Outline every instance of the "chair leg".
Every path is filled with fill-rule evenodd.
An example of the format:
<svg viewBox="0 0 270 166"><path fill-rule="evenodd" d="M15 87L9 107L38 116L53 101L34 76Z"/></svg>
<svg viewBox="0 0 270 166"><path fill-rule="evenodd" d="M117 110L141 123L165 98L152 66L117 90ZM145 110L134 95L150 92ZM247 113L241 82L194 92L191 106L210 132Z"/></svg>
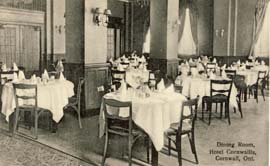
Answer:
<svg viewBox="0 0 270 166"><path fill-rule="evenodd" d="M82 128L81 117L80 109L79 108L77 112L78 114L79 127Z"/></svg>
<svg viewBox="0 0 270 166"><path fill-rule="evenodd" d="M39 138L38 137L37 132L38 134L38 113L36 109L35 111L35 124L34 131L35 139Z"/></svg>
<svg viewBox="0 0 270 166"><path fill-rule="evenodd" d="M171 140L172 139L168 138L168 154L170 157L171 153Z"/></svg>
<svg viewBox="0 0 270 166"><path fill-rule="evenodd" d="M191 141L190 139L192 148L193 149L193 153L195 158L196 164L198 164L198 159L196 150L195 141L194 129L191 134Z"/></svg>
<svg viewBox="0 0 270 166"><path fill-rule="evenodd" d="M223 109L223 103L220 103L220 119L222 119Z"/></svg>
<svg viewBox="0 0 270 166"><path fill-rule="evenodd" d="M261 89L262 97L263 95L263 99L265 102L264 90L263 86Z"/></svg>
<svg viewBox="0 0 270 166"><path fill-rule="evenodd" d="M202 121L204 121L204 111L205 103L206 102L202 101Z"/></svg>
<svg viewBox="0 0 270 166"><path fill-rule="evenodd" d="M133 165L132 164L132 140L131 136L129 136L128 145L128 154L129 166Z"/></svg>
<svg viewBox="0 0 270 166"><path fill-rule="evenodd" d="M107 152L108 142L108 133L109 135L108 131L105 135L105 142L103 154L102 165L103 166L105 165L106 156Z"/></svg>
<svg viewBox="0 0 270 166"><path fill-rule="evenodd" d="M182 143L181 138L181 134L179 137L177 134L176 139L176 147L178 154L178 160L179 166L182 166L182 158L181 145L181 141Z"/></svg>
<svg viewBox="0 0 270 166"><path fill-rule="evenodd" d="M226 108L224 109L226 109L228 120L229 126L231 124L230 117L229 106L229 102L226 102L226 106L225 104Z"/></svg>
<svg viewBox="0 0 270 166"><path fill-rule="evenodd" d="M14 134L17 129L18 122L19 114L19 110L17 109L15 109L15 119L14 123L12 136L14 136Z"/></svg>
<svg viewBox="0 0 270 166"><path fill-rule="evenodd" d="M212 103L210 102L211 103L207 103L207 105L209 112L209 121L208 125L210 125L211 121L211 117L212 109ZM209 105L209 106L208 107L208 105Z"/></svg>
<svg viewBox="0 0 270 166"><path fill-rule="evenodd" d="M243 117L241 105L241 97L239 97L238 102L238 107L241 117L242 119Z"/></svg>
<svg viewBox="0 0 270 166"><path fill-rule="evenodd" d="M257 104L258 102L258 87L256 87L254 94L254 96L256 100Z"/></svg>
<svg viewBox="0 0 270 166"><path fill-rule="evenodd" d="M150 138L149 137L145 138L147 139L147 148L146 146L147 150L147 163L150 163L150 156L149 158L150 154Z"/></svg>
<svg viewBox="0 0 270 166"><path fill-rule="evenodd" d="M216 102L216 111L215 112L217 113L218 102L217 104Z"/></svg>

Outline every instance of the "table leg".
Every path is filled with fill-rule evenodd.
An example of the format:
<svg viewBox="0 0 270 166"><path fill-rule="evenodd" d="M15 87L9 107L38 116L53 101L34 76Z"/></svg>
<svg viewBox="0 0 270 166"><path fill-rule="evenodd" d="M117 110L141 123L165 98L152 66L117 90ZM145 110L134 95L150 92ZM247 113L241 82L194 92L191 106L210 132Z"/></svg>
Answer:
<svg viewBox="0 0 270 166"><path fill-rule="evenodd" d="M58 124L53 120L52 121L52 133L56 133L56 132L58 128Z"/></svg>
<svg viewBox="0 0 270 166"><path fill-rule="evenodd" d="M247 102L247 87L244 91L244 102Z"/></svg>
<svg viewBox="0 0 270 166"><path fill-rule="evenodd" d="M158 152L155 147L153 143L152 144L151 148L152 146L152 160L151 163L152 161L152 166L158 166Z"/></svg>

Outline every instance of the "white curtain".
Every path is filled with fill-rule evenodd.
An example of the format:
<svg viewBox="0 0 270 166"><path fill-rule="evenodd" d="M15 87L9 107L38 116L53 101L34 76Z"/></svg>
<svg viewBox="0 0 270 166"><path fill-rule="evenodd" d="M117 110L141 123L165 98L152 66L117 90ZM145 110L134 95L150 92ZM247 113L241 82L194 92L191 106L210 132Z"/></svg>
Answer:
<svg viewBox="0 0 270 166"><path fill-rule="evenodd" d="M261 32L260 33L257 43L255 44L254 55L256 57L270 56L270 29L269 31L270 25L270 3L268 3L267 8L265 15L264 21Z"/></svg>
<svg viewBox="0 0 270 166"><path fill-rule="evenodd" d="M191 28L190 17L189 10L187 7L186 12L186 17L185 19L183 33L179 43L178 44L178 54L185 55L195 55L196 53L196 46L192 35Z"/></svg>
<svg viewBox="0 0 270 166"><path fill-rule="evenodd" d="M146 34L145 38L145 42L143 44L143 48L142 52L145 53L150 53L150 28L149 28Z"/></svg>

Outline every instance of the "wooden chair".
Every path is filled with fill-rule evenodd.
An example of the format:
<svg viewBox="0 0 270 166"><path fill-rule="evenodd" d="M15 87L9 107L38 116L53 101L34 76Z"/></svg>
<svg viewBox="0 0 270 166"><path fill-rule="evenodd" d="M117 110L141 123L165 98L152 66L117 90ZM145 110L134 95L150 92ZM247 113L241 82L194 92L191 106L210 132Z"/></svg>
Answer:
<svg viewBox="0 0 270 166"><path fill-rule="evenodd" d="M115 85L116 89L117 90L121 85L121 81L124 80L125 80L126 75L126 71L112 70L111 71L111 75L112 85Z"/></svg>
<svg viewBox="0 0 270 166"><path fill-rule="evenodd" d="M256 83L250 86L249 86L248 90L249 88L249 97L250 99L250 95L252 92L253 90L254 98L255 98L257 103L258 103L258 91L260 88L261 92L261 93L263 97L264 102L265 100L264 92L265 86L265 81L267 78L266 79L267 75L267 71L258 71L258 75Z"/></svg>
<svg viewBox="0 0 270 166"><path fill-rule="evenodd" d="M246 99L247 87L247 86L245 82L245 76L241 75L236 75L233 81L238 92L237 95L237 102L239 111L241 115L241 119L243 117L241 103L242 96L244 96ZM235 109L234 107L234 112L236 112Z"/></svg>
<svg viewBox="0 0 270 166"><path fill-rule="evenodd" d="M206 72L207 74L210 70L215 73L216 71L216 63L207 63L206 66Z"/></svg>
<svg viewBox="0 0 270 166"><path fill-rule="evenodd" d="M80 128L82 128L81 117L81 97L82 89L84 82L84 78L79 78L79 83L78 83L76 95L70 98L69 97L69 102L65 107L65 109L69 107L73 108L77 113L78 117L79 125Z"/></svg>
<svg viewBox="0 0 270 166"><path fill-rule="evenodd" d="M226 69L225 72L226 73L228 78L233 79L235 78L236 74L236 70L232 70Z"/></svg>
<svg viewBox="0 0 270 166"><path fill-rule="evenodd" d="M180 121L177 123L172 124L170 128L166 131L166 133L168 140L168 152L169 156L171 154L171 150L178 152L178 161L180 166L182 165L182 153L181 149L182 137L184 135L188 135L189 140L192 152L194 155L196 162L197 165L198 163L198 159L195 146L195 136L194 129L197 113L197 111L199 96L196 98L186 101L185 100L182 104ZM171 147L171 143L172 141L175 145L176 149ZM186 111L190 111L190 115L189 113L185 113Z"/></svg>
<svg viewBox="0 0 270 166"><path fill-rule="evenodd" d="M103 98L103 104L105 119L105 142L103 155L102 164L104 166L105 164L106 157L108 144L109 144L109 135L113 134L116 135L128 138L128 155L129 165L132 165L132 148L135 142L141 137L147 137L147 136L143 131L143 130L138 127L133 123L132 118L132 103L130 102L123 102L116 100ZM127 108L129 109L125 111L129 111L129 116L127 117L122 117L118 115L113 115L109 113L108 114L107 106L118 108L118 109L123 108Z"/></svg>
<svg viewBox="0 0 270 166"><path fill-rule="evenodd" d="M220 105L220 118L222 118L222 114L223 104L225 104L225 116L227 116L229 125L231 124L230 120L229 111L229 101L231 92L232 84L232 80L211 80L210 83L210 96L204 96L202 99L202 119L204 119L204 108L206 103L207 105L207 109L209 112L209 123L208 123L210 126L211 121L212 107L212 103L219 103ZM224 86L224 88L222 89L216 89L216 86Z"/></svg>
<svg viewBox="0 0 270 166"><path fill-rule="evenodd" d="M177 93L182 93L183 87L184 86L174 84L174 88Z"/></svg>
<svg viewBox="0 0 270 166"><path fill-rule="evenodd" d="M10 79L8 79L7 75L13 75L14 71L0 71L1 84L3 80L10 81L12 80Z"/></svg>
<svg viewBox="0 0 270 166"><path fill-rule="evenodd" d="M13 128L13 132L12 136L14 136L15 131L18 130L18 124L20 113L20 112L29 111L32 113L30 114L34 114L34 139L37 139L38 137L38 119L42 112L46 111L50 113L49 110L44 109L37 106L37 85L35 84L19 84L13 83L14 93L15 101L16 105L15 112L15 119ZM28 101L30 100L34 101L32 103L26 103L26 101L30 102ZM22 105L18 102L21 101L24 103ZM50 128L52 124L53 123L50 123ZM52 122L52 121L53 120L49 121ZM23 92L24 94L21 93Z"/></svg>

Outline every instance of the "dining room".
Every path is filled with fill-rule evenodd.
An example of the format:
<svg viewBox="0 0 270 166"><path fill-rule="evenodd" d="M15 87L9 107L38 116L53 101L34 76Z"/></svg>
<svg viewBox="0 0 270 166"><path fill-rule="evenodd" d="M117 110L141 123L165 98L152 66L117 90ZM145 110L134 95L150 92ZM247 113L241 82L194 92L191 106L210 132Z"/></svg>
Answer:
<svg viewBox="0 0 270 166"><path fill-rule="evenodd" d="M237 165L269 165L269 66L270 44L270 0L89 0L2 0L0 4L0 76L1 80L0 147L0 165L72 165L77 166L100 165L163 165L197 165L208 166Z"/></svg>

